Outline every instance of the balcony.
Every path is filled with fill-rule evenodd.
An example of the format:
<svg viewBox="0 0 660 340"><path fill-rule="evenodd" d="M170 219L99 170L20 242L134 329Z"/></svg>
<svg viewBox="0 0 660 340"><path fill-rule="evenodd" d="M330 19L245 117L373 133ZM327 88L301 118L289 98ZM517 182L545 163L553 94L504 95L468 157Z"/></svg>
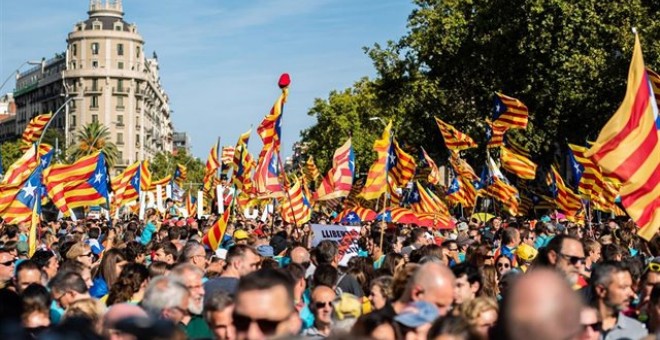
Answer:
<svg viewBox="0 0 660 340"><path fill-rule="evenodd" d="M123 87L113 87L112 89L112 93L115 95L119 95L128 96L129 92L129 88Z"/></svg>
<svg viewBox="0 0 660 340"><path fill-rule="evenodd" d="M103 91L101 87L97 87L91 86L93 87L85 87L85 91L84 89L85 94L102 94L102 90Z"/></svg>

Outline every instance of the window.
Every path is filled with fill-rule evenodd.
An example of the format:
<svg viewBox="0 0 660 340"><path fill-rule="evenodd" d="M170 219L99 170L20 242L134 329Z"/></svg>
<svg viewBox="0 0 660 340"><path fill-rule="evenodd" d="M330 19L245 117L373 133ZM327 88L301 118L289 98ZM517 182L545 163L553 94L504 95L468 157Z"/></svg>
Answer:
<svg viewBox="0 0 660 340"><path fill-rule="evenodd" d="M122 96L117 96L116 99L116 105L117 109L123 110L124 109L124 105L123 101L124 97ZM119 124L123 125L123 121L120 123L118 118L118 126ZM121 117L120 115L119 117Z"/></svg>
<svg viewBox="0 0 660 340"><path fill-rule="evenodd" d="M71 121L70 126L71 128L75 128L76 126L76 115L71 115Z"/></svg>
<svg viewBox="0 0 660 340"><path fill-rule="evenodd" d="M94 114L93 116L92 114L92 122L94 123L98 123L98 115Z"/></svg>
<svg viewBox="0 0 660 340"><path fill-rule="evenodd" d="M98 61L92 61L92 68L97 69L98 67Z"/></svg>
<svg viewBox="0 0 660 340"><path fill-rule="evenodd" d="M124 91L123 90L123 79L118 79L117 82L117 90L120 92Z"/></svg>
<svg viewBox="0 0 660 340"><path fill-rule="evenodd" d="M117 124L118 126L122 126L124 125L123 116L124 115L118 115L117 118Z"/></svg>
<svg viewBox="0 0 660 340"><path fill-rule="evenodd" d="M76 63L75 61L71 61L71 69L74 70L76 69Z"/></svg>
<svg viewBox="0 0 660 340"><path fill-rule="evenodd" d="M141 50L140 46L137 46L136 50L136 54L137 58L140 58L140 54Z"/></svg>
<svg viewBox="0 0 660 340"><path fill-rule="evenodd" d="M124 69L124 63L122 62L118 62L118 69L120 69L120 70Z"/></svg>
<svg viewBox="0 0 660 340"><path fill-rule="evenodd" d="M74 100L72 100L69 105L70 105L70 108L71 110L75 110L76 108L76 101ZM74 91L75 93L75 88Z"/></svg>
<svg viewBox="0 0 660 340"><path fill-rule="evenodd" d="M119 56L123 56L124 54L124 48L123 44L118 44L117 47L117 53Z"/></svg>
<svg viewBox="0 0 660 340"><path fill-rule="evenodd" d="M77 56L77 44L73 44L72 47L72 54L73 56Z"/></svg>
<svg viewBox="0 0 660 340"><path fill-rule="evenodd" d="M91 48L93 56L94 55L98 55L99 51L99 43L95 42L91 44Z"/></svg>
<svg viewBox="0 0 660 340"><path fill-rule="evenodd" d="M92 79L92 90L94 91L98 91L98 79Z"/></svg>
<svg viewBox="0 0 660 340"><path fill-rule="evenodd" d="M98 109L98 96L94 95L95 96L91 96L91 99L90 108L97 109ZM93 117L96 117L96 115L93 115ZM94 119L93 120L94 122Z"/></svg>
<svg viewBox="0 0 660 340"><path fill-rule="evenodd" d="M123 133L117 133L117 144L122 145L123 145Z"/></svg>
<svg viewBox="0 0 660 340"><path fill-rule="evenodd" d="M124 163L123 157L123 153L122 151L118 151L117 154L119 163Z"/></svg>

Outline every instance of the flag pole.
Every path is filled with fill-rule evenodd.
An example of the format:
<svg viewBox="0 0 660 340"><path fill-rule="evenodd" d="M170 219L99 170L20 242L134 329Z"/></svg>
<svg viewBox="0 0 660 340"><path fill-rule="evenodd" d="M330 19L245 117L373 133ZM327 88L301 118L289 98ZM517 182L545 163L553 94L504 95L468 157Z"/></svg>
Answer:
<svg viewBox="0 0 660 340"><path fill-rule="evenodd" d="M72 97L70 97L59 107L51 117L44 127L44 128L40 137L36 145L40 145L47 129L53 121L57 115L61 112L63 108L65 108L68 104L70 102L75 99ZM66 130L65 133L67 133Z"/></svg>

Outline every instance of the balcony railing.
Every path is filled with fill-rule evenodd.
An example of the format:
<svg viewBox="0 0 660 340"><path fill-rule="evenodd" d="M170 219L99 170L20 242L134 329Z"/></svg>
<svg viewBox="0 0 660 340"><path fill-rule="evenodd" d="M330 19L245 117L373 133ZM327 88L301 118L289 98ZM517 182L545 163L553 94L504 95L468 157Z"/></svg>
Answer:
<svg viewBox="0 0 660 340"><path fill-rule="evenodd" d="M113 94L120 95L128 95L129 93L129 89L125 87L113 87L112 90Z"/></svg>

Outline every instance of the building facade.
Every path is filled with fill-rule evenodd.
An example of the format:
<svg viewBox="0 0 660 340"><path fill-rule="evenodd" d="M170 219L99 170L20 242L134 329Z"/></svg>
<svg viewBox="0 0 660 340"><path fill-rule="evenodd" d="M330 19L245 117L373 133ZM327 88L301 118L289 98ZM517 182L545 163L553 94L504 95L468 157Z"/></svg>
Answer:
<svg viewBox="0 0 660 340"><path fill-rule="evenodd" d="M173 135L173 146L175 151L184 150L187 154L191 155L192 147L190 139L187 133L185 132L174 132Z"/></svg>
<svg viewBox="0 0 660 340"><path fill-rule="evenodd" d="M73 143L73 132L90 123L96 121L108 127L112 140L117 146L121 154L115 168L119 170L138 160L149 159L160 151L173 152L173 128L170 116L169 98L161 85L157 57L147 58L144 52L144 41L135 24L130 24L124 21L122 4L120 0L110 1L92 0L90 3L89 18L85 21L77 23L67 37L66 66L63 76L67 94L76 98L69 107L67 123L67 144Z"/></svg>
<svg viewBox="0 0 660 340"><path fill-rule="evenodd" d="M19 75L17 79L14 97L17 107L15 123L16 135L20 136L31 118L41 113L54 112L68 99L72 98L53 122L50 128L57 128L64 132L64 145L70 146L76 143L75 137L77 132L90 123L97 122L107 127L110 133L110 141L117 145L119 156L115 166L115 172L120 171L133 162L151 158L158 152L173 152L173 128L170 116L169 99L160 82L158 59L154 52L152 59L146 56L144 50L144 40L138 32L136 25L124 22L122 0L91 0L87 20L75 24L67 39L66 51Z"/></svg>
<svg viewBox="0 0 660 340"><path fill-rule="evenodd" d="M16 107L15 102L11 93L9 93L0 97L0 143L7 141L15 140L17 138L16 129Z"/></svg>

